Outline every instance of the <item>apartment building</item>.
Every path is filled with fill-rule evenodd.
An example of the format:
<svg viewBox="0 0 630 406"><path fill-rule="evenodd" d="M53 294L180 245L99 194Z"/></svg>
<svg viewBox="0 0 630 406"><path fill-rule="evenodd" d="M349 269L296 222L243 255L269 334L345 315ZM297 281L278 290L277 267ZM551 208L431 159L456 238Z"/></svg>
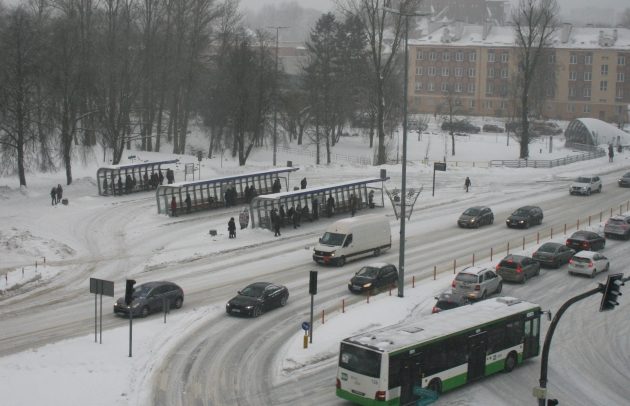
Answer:
<svg viewBox="0 0 630 406"><path fill-rule="evenodd" d="M464 114L506 117L513 113L515 101L514 88L518 70L518 49L514 40L514 29L508 26L472 25L456 22L438 28L419 38L409 40L409 112L414 113L425 113L434 114L442 109L447 98L454 99ZM542 63L545 70L539 81L545 98L540 110L545 117L569 120L580 117L590 117L611 122L627 121L627 114L630 103L630 29L619 28L574 27L565 23L555 34L552 47L548 49Z"/></svg>

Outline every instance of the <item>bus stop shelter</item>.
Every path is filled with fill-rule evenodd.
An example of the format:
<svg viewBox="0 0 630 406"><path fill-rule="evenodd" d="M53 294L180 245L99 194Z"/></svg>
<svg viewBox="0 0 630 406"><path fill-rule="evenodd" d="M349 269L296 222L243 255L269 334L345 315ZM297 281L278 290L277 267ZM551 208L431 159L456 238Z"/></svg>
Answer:
<svg viewBox="0 0 630 406"><path fill-rule="evenodd" d="M99 196L107 196L120 195L154 189L158 186L157 182L150 181L160 173L163 165L169 165L179 163L178 159L173 160L155 161L149 161L138 163L115 165L111 165L98 168L96 176Z"/></svg>

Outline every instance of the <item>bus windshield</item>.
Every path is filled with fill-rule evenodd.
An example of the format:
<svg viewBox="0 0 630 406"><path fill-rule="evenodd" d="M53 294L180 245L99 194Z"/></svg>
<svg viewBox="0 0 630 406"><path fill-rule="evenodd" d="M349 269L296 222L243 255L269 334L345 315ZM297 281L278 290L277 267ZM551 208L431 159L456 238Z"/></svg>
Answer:
<svg viewBox="0 0 630 406"><path fill-rule="evenodd" d="M341 246L345 238L345 234L335 233L325 232L320 242L323 244L333 246Z"/></svg>
<svg viewBox="0 0 630 406"><path fill-rule="evenodd" d="M375 378L379 378L380 374L381 354L370 350L357 347L343 343L341 343L339 366L345 369L364 375Z"/></svg>

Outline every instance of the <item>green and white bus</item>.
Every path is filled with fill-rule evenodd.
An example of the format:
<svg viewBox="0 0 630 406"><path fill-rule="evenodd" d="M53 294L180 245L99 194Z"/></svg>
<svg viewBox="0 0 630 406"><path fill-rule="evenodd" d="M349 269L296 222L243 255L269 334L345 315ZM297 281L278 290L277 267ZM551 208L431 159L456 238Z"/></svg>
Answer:
<svg viewBox="0 0 630 406"><path fill-rule="evenodd" d="M540 349L540 306L511 297L502 297L489 299L465 306L431 315L410 323L403 323L364 333L341 340L336 386L337 396L361 405L407 405L415 400L414 386L428 389L439 394L500 371L509 372L526 359L538 356Z"/></svg>

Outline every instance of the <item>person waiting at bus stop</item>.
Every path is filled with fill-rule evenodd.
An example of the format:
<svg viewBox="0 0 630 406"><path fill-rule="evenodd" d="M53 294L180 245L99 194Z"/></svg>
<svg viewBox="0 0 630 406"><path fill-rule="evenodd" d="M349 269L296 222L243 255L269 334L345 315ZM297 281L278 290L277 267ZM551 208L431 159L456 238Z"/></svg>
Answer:
<svg viewBox="0 0 630 406"><path fill-rule="evenodd" d="M335 201L331 194L328 198L326 204L326 206L327 216L330 217L333 215L335 207Z"/></svg>
<svg viewBox="0 0 630 406"><path fill-rule="evenodd" d="M171 200L170 209L171 207L171 215L172 217L176 217L177 203L175 196L173 196Z"/></svg>

